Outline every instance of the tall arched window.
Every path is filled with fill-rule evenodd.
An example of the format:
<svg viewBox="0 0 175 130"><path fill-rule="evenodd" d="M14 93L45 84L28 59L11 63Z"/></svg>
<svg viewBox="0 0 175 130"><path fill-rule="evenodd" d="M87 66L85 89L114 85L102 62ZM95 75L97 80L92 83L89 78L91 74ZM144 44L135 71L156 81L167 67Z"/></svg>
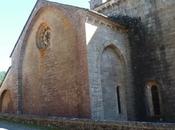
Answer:
<svg viewBox="0 0 175 130"><path fill-rule="evenodd" d="M151 89L152 101L153 107L154 115L160 115L160 105L159 94L158 89L156 85L152 86Z"/></svg>
<svg viewBox="0 0 175 130"><path fill-rule="evenodd" d="M159 117L161 115L161 111L160 98L159 86L155 81L151 81L147 83L146 92L146 98L147 104L148 116L155 117Z"/></svg>

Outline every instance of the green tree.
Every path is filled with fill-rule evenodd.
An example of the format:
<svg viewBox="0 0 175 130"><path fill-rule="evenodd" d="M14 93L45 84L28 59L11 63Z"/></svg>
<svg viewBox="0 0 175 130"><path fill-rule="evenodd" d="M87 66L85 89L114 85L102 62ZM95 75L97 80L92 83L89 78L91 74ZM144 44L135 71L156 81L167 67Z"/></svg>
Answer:
<svg viewBox="0 0 175 130"><path fill-rule="evenodd" d="M1 84L5 76L5 73L7 72L1 71L0 74L0 84Z"/></svg>

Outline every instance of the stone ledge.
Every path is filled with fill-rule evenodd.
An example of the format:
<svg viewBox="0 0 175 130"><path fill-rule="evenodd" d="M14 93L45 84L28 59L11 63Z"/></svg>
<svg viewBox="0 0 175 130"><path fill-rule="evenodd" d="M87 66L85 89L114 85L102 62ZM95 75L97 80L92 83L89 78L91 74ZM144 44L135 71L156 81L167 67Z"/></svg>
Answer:
<svg viewBox="0 0 175 130"><path fill-rule="evenodd" d="M44 126L48 126L52 128L57 128L67 130L175 130L175 124L173 123L155 123L137 122L116 122L94 121L86 119L82 119L70 118L72 119L67 118L49 117L50 118L45 117L41 117L28 115L20 115L4 114L0 114L0 119L5 120L9 120L11 121L24 123L38 125Z"/></svg>

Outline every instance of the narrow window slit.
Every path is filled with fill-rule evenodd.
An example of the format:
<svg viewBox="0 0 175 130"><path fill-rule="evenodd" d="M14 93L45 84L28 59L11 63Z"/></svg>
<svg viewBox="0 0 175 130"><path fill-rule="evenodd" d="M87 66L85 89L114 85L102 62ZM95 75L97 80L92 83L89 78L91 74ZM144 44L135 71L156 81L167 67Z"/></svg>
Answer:
<svg viewBox="0 0 175 130"><path fill-rule="evenodd" d="M116 88L117 96L118 109L119 114L121 114L121 107L120 96L120 92L119 88L121 87L117 86Z"/></svg>

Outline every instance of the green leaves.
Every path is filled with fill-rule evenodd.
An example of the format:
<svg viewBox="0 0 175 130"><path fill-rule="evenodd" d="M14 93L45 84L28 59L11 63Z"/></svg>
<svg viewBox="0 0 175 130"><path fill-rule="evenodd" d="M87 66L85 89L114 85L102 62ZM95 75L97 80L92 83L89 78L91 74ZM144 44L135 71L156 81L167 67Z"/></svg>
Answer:
<svg viewBox="0 0 175 130"><path fill-rule="evenodd" d="M5 73L5 71L1 71L0 74L0 84L1 84L5 76L6 71Z"/></svg>

